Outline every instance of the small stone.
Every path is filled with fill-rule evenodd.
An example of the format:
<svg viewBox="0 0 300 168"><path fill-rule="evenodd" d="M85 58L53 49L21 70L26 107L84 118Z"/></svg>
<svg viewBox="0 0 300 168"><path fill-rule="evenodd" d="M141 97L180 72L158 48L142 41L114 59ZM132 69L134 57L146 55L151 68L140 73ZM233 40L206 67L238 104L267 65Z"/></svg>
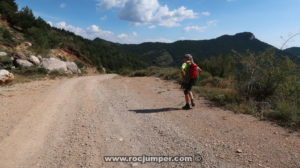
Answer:
<svg viewBox="0 0 300 168"><path fill-rule="evenodd" d="M21 59L17 59L16 61L19 66L24 67L31 67L34 65L32 63L27 60Z"/></svg>
<svg viewBox="0 0 300 168"><path fill-rule="evenodd" d="M0 57L1 57L4 56L2 57L7 56L7 53L5 52L0 52Z"/></svg>
<svg viewBox="0 0 300 168"><path fill-rule="evenodd" d="M237 149L236 152L237 153L242 153L242 150L241 149Z"/></svg>
<svg viewBox="0 0 300 168"><path fill-rule="evenodd" d="M138 163L132 163L132 165L131 163L132 167L137 167L138 165Z"/></svg>

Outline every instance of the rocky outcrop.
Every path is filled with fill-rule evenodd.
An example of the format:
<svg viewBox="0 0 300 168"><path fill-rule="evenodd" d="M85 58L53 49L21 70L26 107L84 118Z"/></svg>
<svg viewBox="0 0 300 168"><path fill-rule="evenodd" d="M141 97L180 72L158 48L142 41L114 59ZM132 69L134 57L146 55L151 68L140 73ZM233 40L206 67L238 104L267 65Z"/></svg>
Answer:
<svg viewBox="0 0 300 168"><path fill-rule="evenodd" d="M67 72L68 68L67 70L67 63L56 58L43 58L42 61L42 67L49 71L56 71L63 72L63 73Z"/></svg>
<svg viewBox="0 0 300 168"><path fill-rule="evenodd" d="M36 65L40 65L41 63L38 57L37 57L33 55L31 57L30 55L29 61Z"/></svg>
<svg viewBox="0 0 300 168"><path fill-rule="evenodd" d="M27 47L31 47L32 45L32 43L28 42L24 42L24 45Z"/></svg>
<svg viewBox="0 0 300 168"><path fill-rule="evenodd" d="M43 58L41 55L38 55L37 57L40 61L41 62Z"/></svg>
<svg viewBox="0 0 300 168"><path fill-rule="evenodd" d="M19 59L17 59L16 62L19 66L24 67L31 67L34 65L32 63L27 60Z"/></svg>
<svg viewBox="0 0 300 168"><path fill-rule="evenodd" d="M3 84L8 83L12 81L13 81L14 77L14 75L8 71L3 69L1 70L0 71L0 84Z"/></svg>
<svg viewBox="0 0 300 168"><path fill-rule="evenodd" d="M67 67L68 71L74 74L81 73L81 72L77 65L73 62L67 62L66 65L67 63Z"/></svg>
<svg viewBox="0 0 300 168"><path fill-rule="evenodd" d="M25 59L27 59L26 55L25 55L22 53L19 52L14 54L14 58L19 59L27 60Z"/></svg>
<svg viewBox="0 0 300 168"><path fill-rule="evenodd" d="M73 62L65 62L60 60L56 58L43 58L42 61L42 67L51 72L52 71L58 71L64 73L69 73L76 74L81 73L81 72L77 65Z"/></svg>
<svg viewBox="0 0 300 168"><path fill-rule="evenodd" d="M104 67L100 68L102 69L102 73L106 73L106 68Z"/></svg>
<svg viewBox="0 0 300 168"><path fill-rule="evenodd" d="M0 57L8 56L7 55L7 53L5 52L0 52Z"/></svg>

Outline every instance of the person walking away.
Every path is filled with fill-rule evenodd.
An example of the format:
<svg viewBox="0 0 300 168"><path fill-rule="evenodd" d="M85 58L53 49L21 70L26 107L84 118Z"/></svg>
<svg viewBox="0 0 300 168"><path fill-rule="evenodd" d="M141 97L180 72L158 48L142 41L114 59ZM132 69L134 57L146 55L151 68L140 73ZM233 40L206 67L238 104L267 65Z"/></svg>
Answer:
<svg viewBox="0 0 300 168"><path fill-rule="evenodd" d="M186 110L191 109L191 107L192 105L194 108L195 104L193 94L191 90L193 86L194 85L195 85L198 78L199 74L202 70L198 65L194 63L193 58L191 54L185 54L183 59L183 63L181 67L181 73L183 81L182 86L182 87L184 91L186 105L181 108ZM190 100L191 102L191 106L190 105Z"/></svg>

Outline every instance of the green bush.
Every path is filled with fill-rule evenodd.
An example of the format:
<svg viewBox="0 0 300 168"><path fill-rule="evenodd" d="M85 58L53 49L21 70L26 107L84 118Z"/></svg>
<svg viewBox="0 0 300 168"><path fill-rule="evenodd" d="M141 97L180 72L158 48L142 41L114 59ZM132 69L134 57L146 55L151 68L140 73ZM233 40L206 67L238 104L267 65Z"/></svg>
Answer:
<svg viewBox="0 0 300 168"><path fill-rule="evenodd" d="M277 119L283 121L285 124L286 122L288 126L300 126L300 105L298 104L292 104L294 103L284 101L276 104L276 110L274 111L274 115L271 116L276 118L274 119Z"/></svg>
<svg viewBox="0 0 300 168"><path fill-rule="evenodd" d="M3 39L4 39L8 41L13 41L13 36L8 30L4 29L4 32L3 30L2 35Z"/></svg>
<svg viewBox="0 0 300 168"><path fill-rule="evenodd" d="M47 70L44 68L34 66L32 67L25 67L21 69L13 70L13 74L14 73L21 75L29 76L30 75L45 75L47 74Z"/></svg>
<svg viewBox="0 0 300 168"><path fill-rule="evenodd" d="M275 57L275 53L273 50L269 50L259 55L253 55L253 54L246 56L240 61L239 65L240 69L236 75L236 86L238 91L243 95L250 98L254 98L258 101L262 101L272 96L275 92L278 87L284 80L284 72L280 69L281 65L281 61L277 60Z"/></svg>
<svg viewBox="0 0 300 168"><path fill-rule="evenodd" d="M14 0L1 0L0 3L0 9L1 17L5 19L6 19L11 22L14 18L16 14L18 7Z"/></svg>
<svg viewBox="0 0 300 168"><path fill-rule="evenodd" d="M64 77L69 75L65 73L60 71L52 71L48 73L48 74L51 79L54 79L58 77Z"/></svg>
<svg viewBox="0 0 300 168"><path fill-rule="evenodd" d="M212 76L209 72L205 71L201 72L199 74L199 81L201 81L205 80L213 78L212 77Z"/></svg>
<svg viewBox="0 0 300 168"><path fill-rule="evenodd" d="M233 59L232 55L222 55L218 56L215 56L205 60L201 62L200 66L206 71L210 73L213 76L220 77L222 78L230 76L233 72L235 63L234 57Z"/></svg>
<svg viewBox="0 0 300 168"><path fill-rule="evenodd" d="M209 78L199 81L199 85L202 86L209 86L219 88L223 88L223 89L227 88L232 87L231 84L230 80L222 78L216 77L211 77L213 78Z"/></svg>
<svg viewBox="0 0 300 168"><path fill-rule="evenodd" d="M172 80L179 81L181 80L180 71L178 69L174 68L168 68L152 67L148 67L150 68L139 70L133 71L130 75L130 76L135 77L150 76L154 76L167 80Z"/></svg>
<svg viewBox="0 0 300 168"><path fill-rule="evenodd" d="M13 62L9 56L2 56L4 57L0 57L0 65L7 66L9 66L13 64Z"/></svg>
<svg viewBox="0 0 300 168"><path fill-rule="evenodd" d="M149 76L147 72L147 70L138 70L134 72L129 76L134 77L140 77Z"/></svg>
<svg viewBox="0 0 300 168"><path fill-rule="evenodd" d="M83 62L76 60L74 61L75 63L78 67L79 68L81 69L85 67L85 64Z"/></svg>
<svg viewBox="0 0 300 168"><path fill-rule="evenodd" d="M16 44L15 40L13 39L14 37L12 33L8 30L5 28L0 28L0 42L1 42L6 45L9 46L15 46Z"/></svg>

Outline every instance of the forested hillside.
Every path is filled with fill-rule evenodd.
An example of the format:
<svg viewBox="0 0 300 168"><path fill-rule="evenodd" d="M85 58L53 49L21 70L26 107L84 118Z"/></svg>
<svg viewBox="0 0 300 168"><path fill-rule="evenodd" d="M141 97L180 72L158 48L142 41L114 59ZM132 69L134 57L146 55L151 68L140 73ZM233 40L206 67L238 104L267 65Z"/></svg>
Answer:
<svg viewBox="0 0 300 168"><path fill-rule="evenodd" d="M271 48L275 50L278 57L282 57L286 56L290 57L294 61L300 62L299 57L295 57L293 53L284 52L279 50L274 47L255 38L253 34L249 32L245 32L243 33L239 33L233 36L227 35L222 36L215 39L207 40L191 40L179 41L172 43L146 43L135 45L117 45L118 48L124 51L134 54L141 55L147 59L151 63L155 65L178 65L181 61L183 55L187 53L191 53L195 58L197 60L203 60L208 59L215 56L220 56L230 54L234 51L242 54L249 52L255 53L257 54L263 52L267 49Z"/></svg>
<svg viewBox="0 0 300 168"><path fill-rule="evenodd" d="M300 47L293 47L285 49L285 51L296 56L300 57Z"/></svg>
<svg viewBox="0 0 300 168"><path fill-rule="evenodd" d="M17 46L22 41L29 41L33 44L32 49L35 53L46 54L51 49L59 48L71 51L84 60L88 60L84 63L89 63L96 66L99 70L103 67L111 71L116 71L122 68L138 69L146 66L146 63L140 58L133 55L126 54L125 52L120 52L112 46L108 45L102 40L97 40L92 41L76 35L74 33L52 27L41 18L40 17L36 18L30 8L26 7L20 10L19 10L14 0L0 0L0 12L2 21L8 22L9 26L8 27L0 26L0 44L12 48Z"/></svg>

